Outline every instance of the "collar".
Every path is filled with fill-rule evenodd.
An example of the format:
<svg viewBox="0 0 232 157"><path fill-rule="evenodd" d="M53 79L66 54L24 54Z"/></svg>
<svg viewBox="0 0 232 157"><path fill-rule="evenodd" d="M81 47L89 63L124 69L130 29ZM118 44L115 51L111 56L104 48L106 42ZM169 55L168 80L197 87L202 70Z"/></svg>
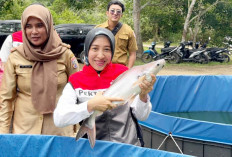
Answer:
<svg viewBox="0 0 232 157"><path fill-rule="evenodd" d="M102 24L102 27L107 28L109 28L108 20Z"/></svg>
<svg viewBox="0 0 232 157"><path fill-rule="evenodd" d="M101 27L102 27L106 28L110 30L109 27L109 20L108 20L102 24Z"/></svg>
<svg viewBox="0 0 232 157"><path fill-rule="evenodd" d="M96 75L98 75L97 71L90 65L89 66L85 65L84 64L83 71L88 71L88 73ZM112 62L111 62L107 65L106 66L101 72L100 75L104 74L107 70L108 72L108 68L109 70L112 66Z"/></svg>

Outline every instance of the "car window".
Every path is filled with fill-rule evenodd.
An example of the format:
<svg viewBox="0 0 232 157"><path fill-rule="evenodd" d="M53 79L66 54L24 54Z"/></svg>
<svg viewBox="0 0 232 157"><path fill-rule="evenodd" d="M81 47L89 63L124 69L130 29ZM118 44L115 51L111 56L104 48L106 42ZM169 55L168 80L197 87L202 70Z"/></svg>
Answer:
<svg viewBox="0 0 232 157"><path fill-rule="evenodd" d="M15 31L17 31L21 30L21 24L20 23L16 23L15 26Z"/></svg>
<svg viewBox="0 0 232 157"><path fill-rule="evenodd" d="M87 34L90 30L94 28L94 26L88 26L84 28L83 29L83 34L87 35Z"/></svg>
<svg viewBox="0 0 232 157"><path fill-rule="evenodd" d="M0 32L3 33L11 33L21 30L21 24L19 23L0 23Z"/></svg>
<svg viewBox="0 0 232 157"><path fill-rule="evenodd" d="M87 35L87 34L90 30L90 28L84 28L83 30L83 34Z"/></svg>
<svg viewBox="0 0 232 157"><path fill-rule="evenodd" d="M14 31L14 25L11 23L6 23L8 24L2 23L0 25L0 32L5 33L13 33Z"/></svg>
<svg viewBox="0 0 232 157"><path fill-rule="evenodd" d="M60 28L56 29L56 30L59 35L64 35L65 33L65 28Z"/></svg>
<svg viewBox="0 0 232 157"><path fill-rule="evenodd" d="M72 29L66 29L66 34L69 35L76 35L76 31Z"/></svg>
<svg viewBox="0 0 232 157"><path fill-rule="evenodd" d="M56 30L59 35L76 35L76 31L72 29L68 28L60 28L56 29Z"/></svg>
<svg viewBox="0 0 232 157"><path fill-rule="evenodd" d="M82 28L76 28L75 30L77 35L82 35L83 33L83 32Z"/></svg>

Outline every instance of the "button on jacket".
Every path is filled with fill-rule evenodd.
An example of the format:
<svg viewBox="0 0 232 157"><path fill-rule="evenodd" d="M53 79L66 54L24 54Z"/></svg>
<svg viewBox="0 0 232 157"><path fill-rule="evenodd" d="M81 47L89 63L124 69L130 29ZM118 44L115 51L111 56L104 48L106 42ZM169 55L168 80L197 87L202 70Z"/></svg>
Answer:
<svg viewBox="0 0 232 157"><path fill-rule="evenodd" d="M128 65L129 56L129 52L136 52L137 48L138 50L136 40L134 32L131 28L131 27L126 24L123 24L122 26L115 36L115 50L112 62L122 64L126 66ZM107 21L102 24L95 26L97 27L101 27L109 29L108 21Z"/></svg>
<svg viewBox="0 0 232 157"><path fill-rule="evenodd" d="M6 64L1 87L0 92L0 133L8 133L12 131L12 133L21 134L39 134L56 135L73 136L73 126L69 126L64 128L59 128L55 127L53 120L53 113L47 114L40 114L34 107L31 100L31 79L32 69L34 62L26 60L19 52L15 51L11 53ZM61 56L57 61L57 75L58 80L57 87L56 102L57 102L61 94L64 87L68 81L68 77L75 72L78 71L78 64L75 57L72 52L68 48ZM10 130L11 120L13 125Z"/></svg>

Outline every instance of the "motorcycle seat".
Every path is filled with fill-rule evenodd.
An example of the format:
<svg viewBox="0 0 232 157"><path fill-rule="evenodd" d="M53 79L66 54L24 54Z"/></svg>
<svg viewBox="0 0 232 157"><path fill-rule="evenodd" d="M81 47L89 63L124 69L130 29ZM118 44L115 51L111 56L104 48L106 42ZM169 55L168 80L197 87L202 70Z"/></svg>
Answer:
<svg viewBox="0 0 232 157"><path fill-rule="evenodd" d="M223 50L223 48L208 48L205 50L212 52L212 53L216 52L220 50Z"/></svg>
<svg viewBox="0 0 232 157"><path fill-rule="evenodd" d="M192 49L188 51L192 54L194 52L198 51L202 51L204 49Z"/></svg>
<svg viewBox="0 0 232 157"><path fill-rule="evenodd" d="M177 47L169 47L167 48L163 48L162 47L161 52L168 52L174 49L175 48Z"/></svg>

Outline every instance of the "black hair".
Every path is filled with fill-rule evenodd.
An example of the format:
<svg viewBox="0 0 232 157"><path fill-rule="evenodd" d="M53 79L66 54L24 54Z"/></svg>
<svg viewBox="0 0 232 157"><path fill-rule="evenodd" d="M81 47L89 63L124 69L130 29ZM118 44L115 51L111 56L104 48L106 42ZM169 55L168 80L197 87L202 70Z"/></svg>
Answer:
<svg viewBox="0 0 232 157"><path fill-rule="evenodd" d="M107 11L109 11L110 6L113 5L118 5L122 8L122 12L126 11L125 10L124 4L118 0L113 0L109 2L107 7Z"/></svg>

